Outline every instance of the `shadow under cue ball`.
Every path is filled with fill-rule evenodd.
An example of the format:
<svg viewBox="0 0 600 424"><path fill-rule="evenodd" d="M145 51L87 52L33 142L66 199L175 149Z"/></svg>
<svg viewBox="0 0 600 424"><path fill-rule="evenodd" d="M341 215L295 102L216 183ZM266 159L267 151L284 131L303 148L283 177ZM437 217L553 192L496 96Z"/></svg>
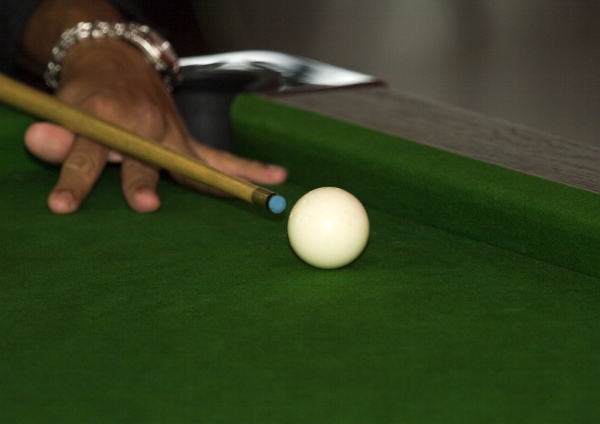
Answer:
<svg viewBox="0 0 600 424"><path fill-rule="evenodd" d="M305 262L315 267L325 269L333 269L342 267L354 261L363 251L368 241L370 228L368 216L363 206L359 200L347 191L332 187L324 187L313 190L301 197L291 210L288 223L288 235L291 246L297 255Z"/></svg>

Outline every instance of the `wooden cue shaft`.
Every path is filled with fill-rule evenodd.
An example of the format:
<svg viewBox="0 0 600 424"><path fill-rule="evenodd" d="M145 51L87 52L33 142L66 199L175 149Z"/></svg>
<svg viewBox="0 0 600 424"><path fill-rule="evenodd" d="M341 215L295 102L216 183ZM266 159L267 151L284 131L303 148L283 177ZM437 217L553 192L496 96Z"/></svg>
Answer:
<svg viewBox="0 0 600 424"><path fill-rule="evenodd" d="M145 138L79 110L59 100L52 96L30 87L0 73L0 100L16 108L20 109L40 118L59 124L83 136L93 140L103 145L164 169L177 173L259 206L268 207L268 201L275 193L217 170L195 159L182 154L151 140Z"/></svg>

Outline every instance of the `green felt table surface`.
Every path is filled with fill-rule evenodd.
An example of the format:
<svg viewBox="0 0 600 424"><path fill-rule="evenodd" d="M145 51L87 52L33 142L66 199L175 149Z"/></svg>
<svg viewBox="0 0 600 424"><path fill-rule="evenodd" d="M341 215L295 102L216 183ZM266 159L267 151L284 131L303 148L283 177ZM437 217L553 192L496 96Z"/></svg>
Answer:
<svg viewBox="0 0 600 424"><path fill-rule="evenodd" d="M57 169L36 163L24 153L21 138L31 118L0 108L0 137L3 153L0 190L0 422L584 422L596 422L600 416L600 283L598 276L577 268L591 262L573 262L573 267L535 258L546 252L522 243L513 249L429 224L434 218L416 219L403 205L407 198L395 191L384 198L375 186L395 178L381 163L392 160L375 146L363 148L381 160L355 169L351 159L343 172L335 161L354 157L349 139L308 150L300 139L257 129L252 109L280 107L245 97L235 111L240 152L282 162L292 170L289 182L277 189L291 204L314 186L342 183L362 199L371 219L371 237L365 253L349 267L328 271L312 268L295 257L287 242L286 216L273 216L246 203L202 196L163 179L159 188L163 206L156 214L137 214L128 210L120 192L118 168L109 168L81 210L69 216L54 216L46 209L46 197L57 177ZM594 196L551 185L547 194L565 194L587 210ZM581 233L590 225L585 215L572 230ZM310 116L315 122L312 133L331 129ZM399 150L413 148L398 139ZM531 233L544 237L548 228ZM564 245L556 256L567 256Z"/></svg>

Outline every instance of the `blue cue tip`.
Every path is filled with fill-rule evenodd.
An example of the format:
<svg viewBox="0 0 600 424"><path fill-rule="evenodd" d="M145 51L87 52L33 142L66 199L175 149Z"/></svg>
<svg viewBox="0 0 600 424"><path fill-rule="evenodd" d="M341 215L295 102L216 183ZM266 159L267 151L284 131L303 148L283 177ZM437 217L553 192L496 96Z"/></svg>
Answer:
<svg viewBox="0 0 600 424"><path fill-rule="evenodd" d="M284 211L286 207L286 200L281 196L276 194L276 195L271 196L268 200L267 207L272 213L278 214Z"/></svg>

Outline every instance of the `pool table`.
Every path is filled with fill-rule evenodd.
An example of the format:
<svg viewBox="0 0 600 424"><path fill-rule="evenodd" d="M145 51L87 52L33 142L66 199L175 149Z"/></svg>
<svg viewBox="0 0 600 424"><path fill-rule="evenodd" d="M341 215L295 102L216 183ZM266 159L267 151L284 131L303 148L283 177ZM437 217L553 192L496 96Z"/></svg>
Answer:
<svg viewBox="0 0 600 424"><path fill-rule="evenodd" d="M59 171L28 156L22 146L23 130L35 119L7 107L0 107L0 422L440 422L525 422L530 423L599 422L600 411L600 150L458 109L395 93L385 87L369 86L282 95L243 94L234 101L231 114L237 152L289 167L290 181L275 189L292 204L311 188L336 185L353 193L364 203L372 223L369 243L361 258L344 268L324 271L305 264L294 255L287 241L285 213L278 217L244 202L202 196L164 179L159 186L163 208L152 215L129 211L120 192L118 167L109 167L80 211L64 217L49 213L45 201Z"/></svg>

